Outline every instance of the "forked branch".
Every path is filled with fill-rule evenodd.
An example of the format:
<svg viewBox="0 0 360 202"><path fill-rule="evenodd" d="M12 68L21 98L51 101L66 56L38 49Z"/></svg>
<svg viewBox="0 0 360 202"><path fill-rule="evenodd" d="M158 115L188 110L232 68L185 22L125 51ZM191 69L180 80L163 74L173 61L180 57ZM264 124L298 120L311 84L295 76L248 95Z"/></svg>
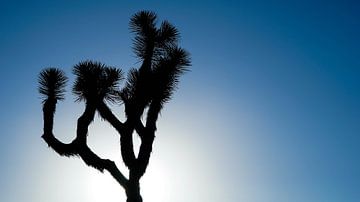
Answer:
<svg viewBox="0 0 360 202"><path fill-rule="evenodd" d="M118 183L126 189L128 181L124 175L119 170L114 162L110 160L101 158L93 152L90 149L86 144L86 136L88 129L89 124L90 124L94 117L95 112L95 108L88 105L87 106L82 116L79 118L77 128L77 135L74 141L68 144L63 143L59 140L53 135L53 122L57 99L46 99L43 105L44 123L44 133L42 137L51 148L61 156L80 156L85 163L89 166L93 167L102 172L106 170L111 174Z"/></svg>

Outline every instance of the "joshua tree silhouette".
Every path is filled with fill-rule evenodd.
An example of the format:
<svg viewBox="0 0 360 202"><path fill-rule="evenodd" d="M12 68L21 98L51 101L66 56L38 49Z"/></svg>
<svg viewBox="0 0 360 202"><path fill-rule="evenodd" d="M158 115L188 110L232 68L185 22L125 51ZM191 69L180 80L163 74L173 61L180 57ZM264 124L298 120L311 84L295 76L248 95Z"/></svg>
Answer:
<svg viewBox="0 0 360 202"><path fill-rule="evenodd" d="M83 61L74 66L73 72L76 77L72 89L77 101L85 102L85 109L83 113L78 119L77 124L76 137L72 142L67 144L60 141L53 135L53 123L57 100L64 100L65 85L68 80L63 71L56 68L45 68L39 75L39 90L43 100L43 116L44 124L42 137L48 145L61 156L79 156L88 165L102 172L106 169L124 189L127 196L127 202L141 202L139 181L146 171L152 149L158 116L165 103L169 101L177 85L179 77L189 68L190 64L189 54L183 49L178 47L179 31L167 21L163 21L160 26L156 27L157 14L147 11L140 11L131 17L130 24L130 31L136 35L133 41L135 55L143 62L139 69L131 69L128 74L126 82L121 90L120 83L124 79L122 70L95 61ZM90 149L87 144L87 132L96 112L113 126L119 134L122 160L129 170L129 177L124 176L113 161L101 158ZM109 103L124 105L126 119L123 123L116 117L108 106ZM133 146L133 134L140 136L141 144L136 157ZM141 121L144 115L146 118Z"/></svg>

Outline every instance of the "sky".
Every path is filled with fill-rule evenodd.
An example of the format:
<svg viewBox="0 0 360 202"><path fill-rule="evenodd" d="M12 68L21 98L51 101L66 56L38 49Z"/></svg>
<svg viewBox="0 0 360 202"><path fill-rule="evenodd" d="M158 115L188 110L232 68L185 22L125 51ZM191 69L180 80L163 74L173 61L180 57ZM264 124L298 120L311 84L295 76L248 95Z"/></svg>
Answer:
<svg viewBox="0 0 360 202"><path fill-rule="evenodd" d="M145 202L196 202L200 201L215 202L357 202L360 197L360 39L360 4L356 1L345 0L263 1L224 0L220 1L165 1L159 0L117 1L71 0L35 1L1 0L0 5L0 106L1 110L0 159L0 189L1 201L11 202L28 201L44 202L77 201L125 201L124 191L108 173L103 174L85 165L80 159L61 157L51 150L41 138L42 130L41 98L37 91L37 77L42 68L57 67L63 69L70 79L65 101L58 103L55 119L55 136L65 142L70 142L75 135L76 120L83 110L83 103L75 103L71 90L72 81L71 68L79 62L88 59L99 61L127 70L141 65L132 50L132 36L128 27L130 17L139 10L150 10L157 13L159 21L168 20L180 30L181 37L180 45L191 53L192 63L191 71L184 75L172 100L165 107L158 122L158 129L149 166L141 182L141 192ZM127 173L121 161L118 136L111 127L97 116L90 127L89 140L90 147L101 156L115 160L123 173ZM112 106L117 116L122 117L122 106Z"/></svg>

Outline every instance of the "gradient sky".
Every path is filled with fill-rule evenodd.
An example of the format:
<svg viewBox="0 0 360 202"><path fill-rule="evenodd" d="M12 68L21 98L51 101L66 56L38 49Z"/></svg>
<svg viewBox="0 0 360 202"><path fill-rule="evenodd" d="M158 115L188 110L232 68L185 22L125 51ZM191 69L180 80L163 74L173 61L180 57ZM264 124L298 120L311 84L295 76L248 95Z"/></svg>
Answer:
<svg viewBox="0 0 360 202"><path fill-rule="evenodd" d="M78 0L30 1L2 0L0 4L0 91L1 123L0 148L0 201L9 202L31 201L42 202L85 201L89 202L108 201L124 201L124 192L108 174L104 175L87 166L79 159L60 157L45 145L40 137L42 133L41 101L37 92L37 76L43 67L55 66L64 69L72 82L71 67L81 60L92 59L126 69L140 65L131 50L131 35L128 28L128 21L132 14L143 9L155 11L161 20L167 19L179 28L182 36L181 45L191 53L193 64L191 71L182 77L180 86L173 99L165 108L158 123L158 131L149 168L142 181L142 192L145 202L220 202L357 202L360 197L360 26L360 5L356 0L298 1L273 0L223 1L148 1L108 1ZM117 136L111 128L97 117L90 129L89 145L104 157L113 158L126 174L120 159ZM76 120L83 109L83 103L74 103L74 98L69 92L65 101L58 104L55 120L55 135L66 142L74 137Z"/></svg>

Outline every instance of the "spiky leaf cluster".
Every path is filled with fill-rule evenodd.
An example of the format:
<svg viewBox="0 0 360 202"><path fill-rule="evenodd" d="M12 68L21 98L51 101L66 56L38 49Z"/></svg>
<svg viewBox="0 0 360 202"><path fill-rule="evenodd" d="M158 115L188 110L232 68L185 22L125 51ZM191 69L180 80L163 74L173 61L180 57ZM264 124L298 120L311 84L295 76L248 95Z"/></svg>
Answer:
<svg viewBox="0 0 360 202"><path fill-rule="evenodd" d="M162 58L164 54L166 54L167 49L170 48L176 47L179 39L180 35L178 31L175 26L172 25L172 24L165 20L161 23L160 27L157 31L154 50L154 60L156 61Z"/></svg>
<svg viewBox="0 0 360 202"><path fill-rule="evenodd" d="M65 87L67 80L68 80L63 71L56 68L46 68L40 72L38 79L39 86L38 89L44 100L47 99L63 100L64 99Z"/></svg>
<svg viewBox="0 0 360 202"><path fill-rule="evenodd" d="M157 17L154 12L146 11L141 11L132 16L130 23L130 29L135 34L134 43L134 52L143 61L143 65L138 69L131 69L128 74L127 81L123 89L119 91L119 84L123 77L122 71L113 67L109 67L99 62L87 61L81 62L73 67L73 72L76 76L72 91L76 96L76 101L91 100L100 100L104 99L111 102L115 102L120 100L126 103L131 103L132 108L139 108L138 114L142 113L143 109L151 103L159 103L161 106L169 100L178 83L179 76L185 72L190 65L190 59L188 53L183 49L178 47L179 33L175 26L166 21L161 22L160 27L156 27ZM66 78L59 70L52 69L50 70L44 70L39 79L40 85L39 90L41 94L59 99L63 99L63 95Z"/></svg>
<svg viewBox="0 0 360 202"><path fill-rule="evenodd" d="M144 59L154 57L151 59L156 60L162 57L166 48L176 46L179 38L179 33L175 26L174 26L166 20L162 22L159 28L156 27L156 23L157 17L154 12L146 11L142 11L137 13L131 18L130 23L130 29L135 35L133 42L134 47L133 48L135 53L139 58Z"/></svg>
<svg viewBox="0 0 360 202"><path fill-rule="evenodd" d="M141 58L145 58L151 51L154 46L154 40L156 36L157 29L156 28L156 20L157 16L154 12L146 11L141 11L132 16L131 20L130 21L130 29L134 34L135 32L135 37L133 41L134 45L134 51L137 56Z"/></svg>
<svg viewBox="0 0 360 202"><path fill-rule="evenodd" d="M173 47L168 49L167 50L166 55L156 63L153 69L152 98L153 102L159 102L161 106L165 103L170 100L173 92L176 88L180 77L183 73L187 71L190 64L190 58L188 53L184 49L177 47Z"/></svg>
<svg viewBox="0 0 360 202"><path fill-rule="evenodd" d="M84 61L74 66L73 71L76 77L75 82L73 88L73 93L77 96L76 101L89 100L101 100L103 99L114 103L117 99L119 90L119 84L123 77L123 72L119 69L112 67L107 66L99 62L88 61Z"/></svg>
<svg viewBox="0 0 360 202"><path fill-rule="evenodd" d="M124 102L131 100L139 102L139 98L141 98L141 106L144 107L153 102L158 102L162 105L170 99L173 92L177 85L179 76L190 66L190 59L188 53L177 45L180 36L178 31L175 26L164 20L157 29L156 22L157 17L155 13L147 11L142 11L131 17L130 26L131 31L135 33L134 46L134 51L139 58L145 61L147 59L151 58L149 63L144 63L140 70L132 69L129 74L127 83L121 94L121 96ZM144 64L150 66L143 67Z"/></svg>

